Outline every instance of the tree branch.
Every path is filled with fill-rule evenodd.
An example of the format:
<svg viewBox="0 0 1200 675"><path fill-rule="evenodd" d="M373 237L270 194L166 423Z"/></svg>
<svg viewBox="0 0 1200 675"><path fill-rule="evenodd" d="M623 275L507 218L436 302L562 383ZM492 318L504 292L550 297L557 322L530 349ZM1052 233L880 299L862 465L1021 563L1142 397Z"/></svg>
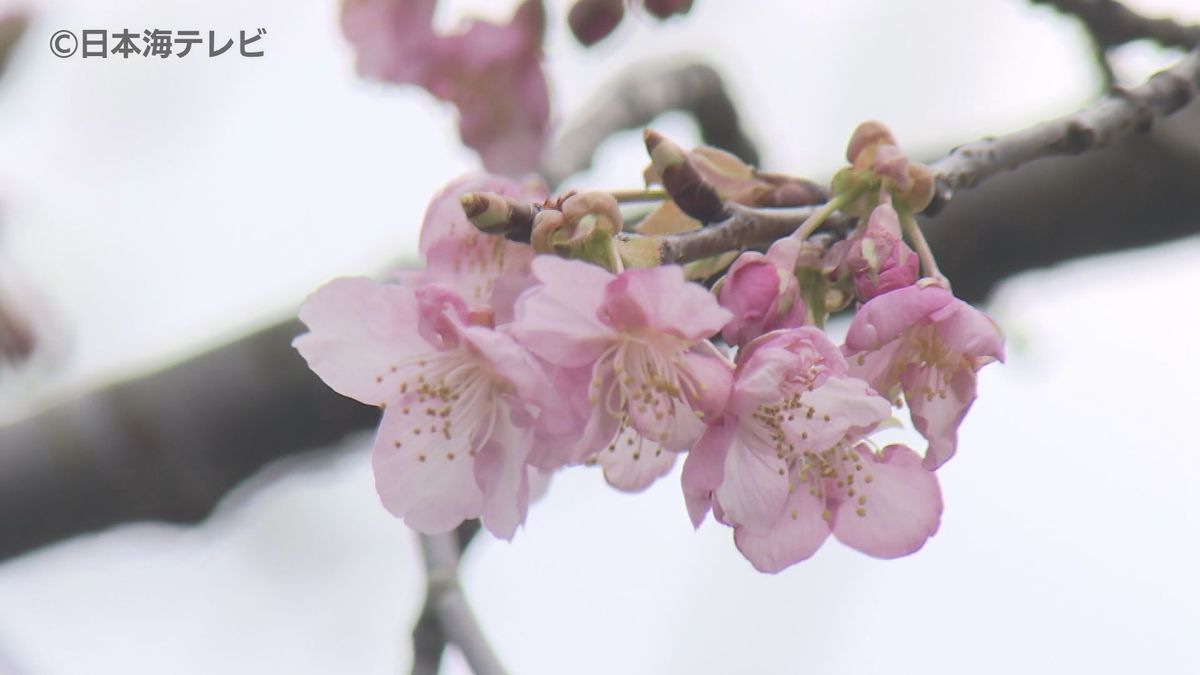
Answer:
<svg viewBox="0 0 1200 675"><path fill-rule="evenodd" d="M1117 92L1080 111L1003 136L981 140L958 147L947 156L929 165L935 176L936 191L934 200L925 211L925 216L936 216L960 189L973 188L992 176L1037 160L1060 155L1075 155L1109 146L1118 138L1150 130L1155 119L1173 114L1194 100L1200 84L1200 53L1198 49L1169 69L1158 73L1136 88ZM660 238L663 262L685 263L749 246L762 246L793 232L817 207L783 209L753 208L730 204L733 216L704 228Z"/></svg>
<svg viewBox="0 0 1200 675"><path fill-rule="evenodd" d="M463 595L457 576L460 547L456 534L452 532L439 535L419 535L425 563L427 597L421 620L414 631L414 675L436 674L445 642L453 643L459 647L475 675L502 675L506 672L493 652ZM436 618L439 631L435 634L424 620L427 612ZM419 635L424 622L426 631Z"/></svg>
<svg viewBox="0 0 1200 675"><path fill-rule="evenodd" d="M758 150L741 128L739 115L720 75L711 66L696 63L677 67L651 67L640 65L626 72L585 107L587 113L565 132L541 170L550 185L557 185L571 175L590 167L594 153L601 144L615 133L629 129L640 129L665 112L677 109L692 114L696 120L704 143L727 150L753 166L758 164Z"/></svg>
<svg viewBox="0 0 1200 675"><path fill-rule="evenodd" d="M1200 49L1189 54L1173 67L1158 73L1136 88L1118 91L1075 113L1035 125L1021 131L960 146L943 159L930 165L935 175L937 188L934 200L924 212L931 216L939 213L959 189L972 187L1000 172L1014 169L1032 161L1058 155L1075 155L1109 146L1115 139L1137 132L1148 132L1156 118L1168 116L1185 107L1195 99L1200 82Z"/></svg>
<svg viewBox="0 0 1200 675"><path fill-rule="evenodd" d="M1183 24L1172 19L1147 17L1131 10L1116 0L1030 0L1034 4L1051 6L1060 12L1075 16L1083 23L1101 52L1139 39L1149 39L1162 46L1187 50L1200 46L1200 26Z"/></svg>

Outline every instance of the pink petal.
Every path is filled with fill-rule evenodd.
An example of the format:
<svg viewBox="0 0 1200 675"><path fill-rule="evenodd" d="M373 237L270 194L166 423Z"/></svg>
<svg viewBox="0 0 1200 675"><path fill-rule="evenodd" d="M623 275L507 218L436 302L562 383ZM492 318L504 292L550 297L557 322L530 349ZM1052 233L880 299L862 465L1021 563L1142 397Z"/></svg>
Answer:
<svg viewBox="0 0 1200 675"><path fill-rule="evenodd" d="M543 469L555 469L567 465L580 463L594 449L581 447L587 425L590 417L597 412L598 407L588 404L588 390L592 375L592 368L583 367L574 369L552 368L549 373L551 383L543 400L543 408L537 419L533 444L528 463Z"/></svg>
<svg viewBox="0 0 1200 675"><path fill-rule="evenodd" d="M735 543L742 554L761 572L776 573L811 556L817 551L828 536L830 531L828 524L823 517L824 503L802 485L789 494L781 512L768 529L758 532L742 527L735 528Z"/></svg>
<svg viewBox="0 0 1200 675"><path fill-rule="evenodd" d="M433 533L448 531L466 519L480 515L484 496L475 479L475 458L470 455L471 439L465 434L458 434L446 439L443 435L424 431L419 434L413 434L410 416L403 414L401 404L393 404L386 408L374 442L372 460L377 490L384 505L394 515L404 519L409 526L420 532Z"/></svg>
<svg viewBox="0 0 1200 675"><path fill-rule="evenodd" d="M712 295L701 286L685 280L682 268L676 265L666 265L651 268L626 270L608 285L601 311L607 322L621 330L630 331L653 328L691 342L708 337L718 332L732 317L731 313L720 306Z"/></svg>
<svg viewBox="0 0 1200 675"><path fill-rule="evenodd" d="M487 361L496 376L513 386L517 397L521 402L540 407L550 390L550 379L540 363L512 337L504 332L482 327L468 326L461 329L461 338L471 351L480 355Z"/></svg>
<svg viewBox="0 0 1200 675"><path fill-rule="evenodd" d="M751 531L762 532L770 530L781 512L787 499L789 489L786 463L776 455L776 450L763 439L758 438L744 431L744 427L734 436L726 456L723 482L716 490L715 496L725 513L727 519L731 524L742 526Z"/></svg>
<svg viewBox="0 0 1200 675"><path fill-rule="evenodd" d="M412 356L435 350L417 333L419 307L412 290L363 278L344 278L332 281L316 291L302 306L299 316L311 331L294 339L293 345L325 383L341 394L372 405L381 405L397 395L397 384L389 377L392 367Z"/></svg>
<svg viewBox="0 0 1200 675"><path fill-rule="evenodd" d="M529 502L530 490L526 460L531 443L532 428L514 425L508 405L502 405L497 411L498 418L492 436L479 451L475 464L474 477L484 496L481 512L482 525L499 538L511 540L518 526L524 522Z"/></svg>
<svg viewBox="0 0 1200 675"><path fill-rule="evenodd" d="M698 528L712 505L713 492L724 482L726 456L737 428L737 421L727 421L707 428L691 449L686 458L681 479L683 491L688 511L694 526Z"/></svg>
<svg viewBox="0 0 1200 675"><path fill-rule="evenodd" d="M599 267L579 261L569 261L543 254L533 261L533 273L541 284L526 292L517 302L516 317L512 332L525 347L554 365L573 368L592 365L615 335L615 331L598 318L598 311L602 305L606 286L614 277Z"/></svg>
<svg viewBox="0 0 1200 675"><path fill-rule="evenodd" d="M706 348L703 342L684 354L685 368L699 387L699 391L686 390L688 404L705 420L715 420L723 414L729 399L733 382L733 369L726 360L709 351L710 344Z"/></svg>
<svg viewBox="0 0 1200 675"><path fill-rule="evenodd" d="M930 470L938 468L955 454L957 443L957 431L976 397L976 374L969 368L960 368L950 373L948 382L938 382L945 374L935 368L922 368L910 364L902 378L905 396L914 426L929 442L923 465ZM939 390L944 391L944 397L938 394ZM933 390L934 394L927 394L926 390Z"/></svg>
<svg viewBox="0 0 1200 675"><path fill-rule="evenodd" d="M831 377L822 385L811 391L802 393L800 401L802 405L814 409L811 417L799 410L794 413L794 419L784 422L797 451L822 452L832 447L849 434L860 435L869 431L891 415L892 407L888 401L871 390L865 382L856 378L844 377Z"/></svg>
<svg viewBox="0 0 1200 675"><path fill-rule="evenodd" d="M602 468L606 481L615 488L628 492L639 492L670 471L676 461L677 453L666 450L658 444L643 438L629 427L624 427L613 442L595 455L595 460Z"/></svg>
<svg viewBox="0 0 1200 675"><path fill-rule="evenodd" d="M931 317L937 323L937 335L950 350L972 358L977 368L993 360L1004 361L1004 339L997 325L988 315L965 302L956 299L953 303L944 307Z"/></svg>
<svg viewBox="0 0 1200 675"><path fill-rule="evenodd" d="M853 352L875 350L896 339L906 330L919 323L928 323L928 318L935 312L956 301L950 292L938 286L909 286L875 297L863 305L855 315L845 341L847 349Z"/></svg>
<svg viewBox="0 0 1200 675"><path fill-rule="evenodd" d="M866 554L881 558L895 558L915 552L937 531L942 510L941 494L935 474L922 467L920 457L906 446L889 445L877 456L861 444L856 450L861 457L864 470L854 474L862 477L871 476L871 481L859 480L854 483L858 491L854 497L849 497L833 505L832 531L840 541Z"/></svg>
<svg viewBox="0 0 1200 675"><path fill-rule="evenodd" d="M345 36L355 46L357 71L363 76L401 83L420 83L428 79L431 71L437 67L434 46L436 41L432 21L438 0L346 0L342 4L341 24Z"/></svg>

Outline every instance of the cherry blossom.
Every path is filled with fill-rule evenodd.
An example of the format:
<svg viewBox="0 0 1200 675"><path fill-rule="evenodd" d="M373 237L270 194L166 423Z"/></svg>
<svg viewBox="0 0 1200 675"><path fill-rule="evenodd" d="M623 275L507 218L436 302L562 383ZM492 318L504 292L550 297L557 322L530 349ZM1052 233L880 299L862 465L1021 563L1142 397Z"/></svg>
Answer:
<svg viewBox="0 0 1200 675"><path fill-rule="evenodd" d="M563 398L571 400L575 416L559 426L560 437L575 439L552 463L581 463L603 450L625 448L633 432L649 443L638 456L649 455L655 444L670 451L681 451L693 443L703 430L702 417L720 409L727 394L731 368L705 339L721 329L731 316L702 287L685 281L681 268L674 266L627 270L616 276L592 264L539 255L532 268L540 284L520 297L511 331L525 347L557 369L556 389ZM607 472L612 481L615 470Z"/></svg>
<svg viewBox="0 0 1200 675"><path fill-rule="evenodd" d="M476 313L491 314L496 323L511 322L516 296L534 282L529 267L535 252L530 246L481 232L468 221L460 202L462 195L477 192L491 192L524 200L539 201L545 198L545 186L538 181L519 182L495 175L476 173L457 178L434 196L424 216L418 248L426 262L425 270L402 270L395 275L400 282L414 287L434 283L454 289Z"/></svg>
<svg viewBox="0 0 1200 675"><path fill-rule="evenodd" d="M987 315L953 296L951 292L930 278L915 285L894 290L874 298L858 310L848 332L844 349L849 358L852 373L870 382L872 386L893 401L898 402L902 391L915 427L930 442L923 461L926 468L936 469L952 457L957 447L957 430L976 397L976 372L991 361L1004 361L1003 337L995 323Z"/></svg>
<svg viewBox="0 0 1200 675"><path fill-rule="evenodd" d="M539 403L549 390L549 381L540 364L506 333L472 324L466 303L450 289L434 285L416 289L361 279L336 279L314 293L301 309L300 318L311 330L293 342L310 367L335 391L365 403L385 408L372 450L377 490L386 508L419 532L445 532L468 518L481 517L485 528L507 540L524 520L530 494L528 458Z"/></svg>
<svg viewBox="0 0 1200 675"><path fill-rule="evenodd" d="M689 454L684 468L683 487L692 521L697 527L711 508L720 521L735 528L735 543L758 570L775 572L813 555L831 531L846 544L874 556L891 557L913 552L936 530L941 504L936 481L910 450L894 446L877 455L861 439L890 415L891 405L860 379L848 376L848 365L835 346L822 332L809 326L766 334L739 353L736 377L724 415L707 429Z"/></svg>

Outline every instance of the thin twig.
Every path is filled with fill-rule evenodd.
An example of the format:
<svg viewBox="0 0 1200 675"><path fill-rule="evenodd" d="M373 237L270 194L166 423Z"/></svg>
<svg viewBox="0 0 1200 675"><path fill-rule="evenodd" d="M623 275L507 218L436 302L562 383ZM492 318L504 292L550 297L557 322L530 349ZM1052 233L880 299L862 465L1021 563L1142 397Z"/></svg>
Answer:
<svg viewBox="0 0 1200 675"><path fill-rule="evenodd" d="M640 65L622 75L585 108L588 112L566 130L540 172L552 186L578 172L588 168L598 147L615 133L630 129L640 129L665 112L679 110L693 114L704 143L727 150L751 165L758 165L758 150L741 127L739 115L720 75L709 65L694 63L689 65L669 67Z"/></svg>
<svg viewBox="0 0 1200 675"><path fill-rule="evenodd" d="M1200 54L1200 50L1190 54L1170 69L1158 73L1136 88L1116 92L1073 114L1038 124L1020 131L959 146L946 157L930 165L937 187L934 200L925 211L925 215L937 215L959 190L975 187L988 178L1039 159L1064 155L1075 155L1107 146L1118 138L1137 132L1148 131L1154 120L1174 113L1195 99L1200 83ZM730 218L705 228L663 237L661 247L663 262L686 263L748 246L761 245L794 232L817 207L783 209L753 208L730 205L733 214Z"/></svg>
<svg viewBox="0 0 1200 675"><path fill-rule="evenodd" d="M492 650L464 596L457 577L460 548L456 532L435 535L419 535L425 565L427 598L425 606L432 609L445 641L454 644L460 649L475 675L505 675L505 670ZM434 657L430 651L420 651L426 644L417 640L417 634L414 630L414 673L436 672L437 662L440 662L440 648ZM427 644L437 648L438 639ZM433 670L423 670L433 663Z"/></svg>
<svg viewBox="0 0 1200 675"><path fill-rule="evenodd" d="M414 655L412 671L412 675L438 675L447 642L446 635L441 625L435 608L436 598L428 588L426 598L421 613L412 633L413 651ZM460 556L464 552L480 529L480 521L475 519L462 522L454 531Z"/></svg>
<svg viewBox="0 0 1200 675"><path fill-rule="evenodd" d="M1063 13L1074 15L1083 23L1094 41L1102 52L1117 46L1141 39L1149 39L1162 46L1190 50L1200 45L1200 25L1189 25L1167 18L1146 17L1128 8L1116 0L1030 0L1034 4L1048 5Z"/></svg>

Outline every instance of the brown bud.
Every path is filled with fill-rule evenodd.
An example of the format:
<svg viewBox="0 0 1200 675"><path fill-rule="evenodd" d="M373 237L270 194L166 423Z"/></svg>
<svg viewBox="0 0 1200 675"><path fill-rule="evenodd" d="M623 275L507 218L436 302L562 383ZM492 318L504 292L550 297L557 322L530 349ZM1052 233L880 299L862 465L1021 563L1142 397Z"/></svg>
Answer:
<svg viewBox="0 0 1200 675"><path fill-rule="evenodd" d="M568 24L577 40L585 46L591 46L611 34L624 17L624 0L578 0L571 8L568 15Z"/></svg>
<svg viewBox="0 0 1200 675"><path fill-rule="evenodd" d="M715 222L725 219L729 214L717 190L706 180L689 159L685 151L676 144L653 130L645 129L644 140L655 171L661 178L664 188L683 212L703 222Z"/></svg>
<svg viewBox="0 0 1200 675"><path fill-rule="evenodd" d="M804 206L823 203L829 199L829 191L824 187L810 180L794 176L756 171L753 176L769 186L758 192L749 206L768 207L789 207Z"/></svg>
<svg viewBox="0 0 1200 675"><path fill-rule="evenodd" d="M691 9L693 4L693 0L643 0L643 5L648 12L660 19L665 19L676 14L687 14Z"/></svg>
<svg viewBox="0 0 1200 675"><path fill-rule="evenodd" d="M460 202L469 221L478 229L486 234L499 235L517 241L527 241L530 236L534 218L540 208L533 204L520 201L494 193L485 192L463 194L460 198Z"/></svg>
<svg viewBox="0 0 1200 675"><path fill-rule="evenodd" d="M860 154L865 149L871 146L881 144L896 145L896 140L888 128L878 121L869 121L861 124L854 131L847 148L847 160L858 167Z"/></svg>
<svg viewBox="0 0 1200 675"><path fill-rule="evenodd" d="M932 201L935 191L935 179L931 170L922 164L912 163L907 166L907 172L911 183L909 189L903 194L898 196L913 213L918 213L924 210Z"/></svg>

